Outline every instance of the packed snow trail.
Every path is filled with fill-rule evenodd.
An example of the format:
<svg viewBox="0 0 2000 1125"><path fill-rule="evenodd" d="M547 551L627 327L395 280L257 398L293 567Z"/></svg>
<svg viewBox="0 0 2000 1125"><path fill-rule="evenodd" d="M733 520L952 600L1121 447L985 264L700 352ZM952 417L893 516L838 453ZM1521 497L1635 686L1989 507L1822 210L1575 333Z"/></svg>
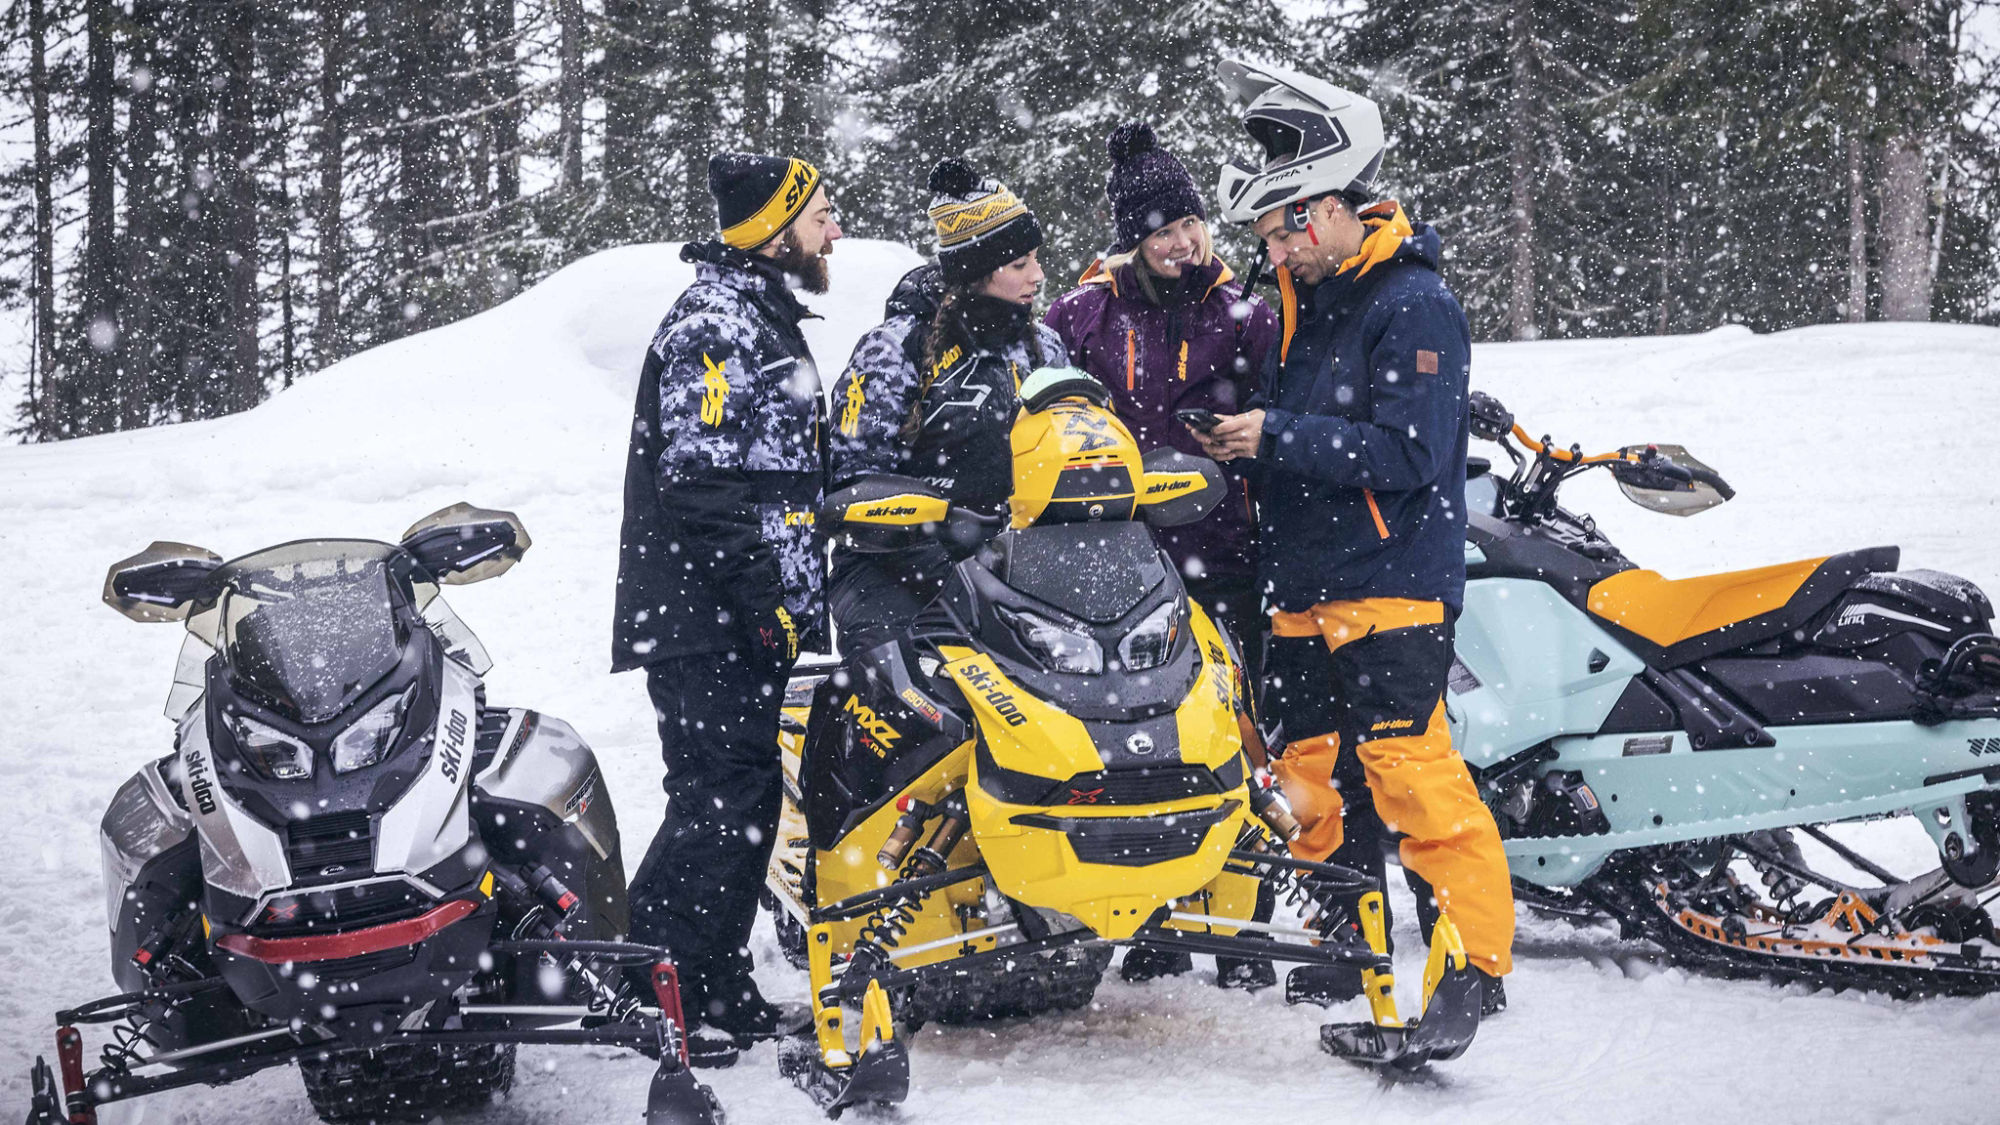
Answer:
<svg viewBox="0 0 2000 1125"><path fill-rule="evenodd" d="M529 705L570 721L598 750L635 864L661 813L658 748L641 679L605 673L625 440L642 349L690 273L669 245L629 247L583 260L505 305L464 321L352 357L241 416L45 446L0 448L0 581L12 596L0 670L10 720L0 764L7 794L0 849L13 863L0 916L0 1114L25 1112L29 1059L52 1051L53 1011L111 991L95 825L115 788L143 761L169 751L172 727L161 716L182 629L132 624L99 603L105 566L159 538L199 544L227 556L303 536L397 537L414 519L460 499L519 512L536 545L505 578L447 594L498 662L488 679L494 703ZM1021 1120L1195 1121L1271 1112L1382 1122L1674 1121L1724 1105L1772 1122L1843 1119L1990 1122L2000 1115L2000 997L1911 1003L1699 978L1659 967L1607 929L1580 930L1525 914L1511 1005L1435 1083L1388 1086L1317 1051L1317 1024L1336 1016L1210 987L1207 963L1191 977L1136 986L1108 979L1091 1011L982 1029L926 1029L913 1046L912 1097L892 1120L965 1124ZM1901 544L1905 566L1951 570L2000 593L2000 495L1986 469L2000 397L2000 329L1879 323L1761 335L1733 328L1695 336L1477 346L1473 386L1501 397L1530 432L1597 451L1640 441L1682 442L1738 488L1737 500L1687 521L1631 506L1600 473L1565 488L1566 506L1591 513L1633 560L1673 576L1760 565L1878 544ZM525 1047L513 1095L476 1120L515 1125L636 1120L652 1067L618 1052ZM834 256L835 293L807 301L824 316L805 328L828 383L915 254L901 247L848 239ZM310 1122L298 1076L288 1070L107 1109L105 1122ZM705 1073L737 1125L813 1120L806 1097L778 1079L773 1049L762 1045L730 1071ZM1921 831L1907 823L1850 828L1912 873L1936 864ZM804 995L760 924L760 977L773 995ZM1413 931L1398 934L1412 980L1419 968Z"/></svg>

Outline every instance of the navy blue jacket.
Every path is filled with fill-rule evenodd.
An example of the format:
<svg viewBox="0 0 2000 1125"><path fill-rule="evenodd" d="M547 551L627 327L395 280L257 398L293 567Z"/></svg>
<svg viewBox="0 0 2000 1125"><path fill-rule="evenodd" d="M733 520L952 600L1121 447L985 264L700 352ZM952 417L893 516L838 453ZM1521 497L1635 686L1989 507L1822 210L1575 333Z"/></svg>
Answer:
<svg viewBox="0 0 2000 1125"><path fill-rule="evenodd" d="M1260 574L1271 602L1282 611L1303 611L1318 603L1380 597L1443 601L1456 613L1463 600L1469 332L1467 319L1437 273L1440 241L1434 228L1409 221L1392 202L1361 213L1371 230L1358 261L1313 287L1297 289L1281 275L1283 340L1265 369Z"/></svg>

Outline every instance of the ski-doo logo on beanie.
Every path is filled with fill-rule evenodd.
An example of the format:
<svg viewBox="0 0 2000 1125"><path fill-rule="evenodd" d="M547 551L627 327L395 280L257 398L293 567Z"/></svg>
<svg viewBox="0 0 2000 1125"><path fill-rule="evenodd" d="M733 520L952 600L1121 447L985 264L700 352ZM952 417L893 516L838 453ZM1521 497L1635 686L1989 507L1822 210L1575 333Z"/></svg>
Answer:
<svg viewBox="0 0 2000 1125"><path fill-rule="evenodd" d="M741 250L754 250L766 244L799 216L821 179L817 168L803 160L755 154L720 153L709 158L708 187L716 201L722 242Z"/></svg>
<svg viewBox="0 0 2000 1125"><path fill-rule="evenodd" d="M934 196L927 212L936 229L938 262L947 285L970 283L1037 249L1043 242L1043 233L1032 211L998 180L982 179L967 162L953 157L940 161L929 175L928 186Z"/></svg>
<svg viewBox="0 0 2000 1125"><path fill-rule="evenodd" d="M1113 164L1105 189L1115 220L1116 238L1109 252L1116 254L1131 251L1153 231L1190 215L1206 220L1205 208L1200 191L1178 157L1158 147L1154 130L1145 122L1132 122L1116 128L1107 140L1107 150Z"/></svg>

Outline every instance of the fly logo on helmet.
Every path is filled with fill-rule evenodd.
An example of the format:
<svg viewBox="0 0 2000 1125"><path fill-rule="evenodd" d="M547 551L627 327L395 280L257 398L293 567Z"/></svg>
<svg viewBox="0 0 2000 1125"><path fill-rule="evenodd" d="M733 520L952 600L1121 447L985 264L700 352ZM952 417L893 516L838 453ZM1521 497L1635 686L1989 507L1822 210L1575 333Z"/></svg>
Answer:
<svg viewBox="0 0 2000 1125"><path fill-rule="evenodd" d="M1385 146L1379 107L1370 99L1300 72L1281 67L1224 60L1217 71L1233 101L1243 106L1242 123L1263 149L1264 159L1259 166L1233 161L1223 165L1217 188L1223 219L1246 224L1276 208L1333 193L1355 202L1371 197Z"/></svg>

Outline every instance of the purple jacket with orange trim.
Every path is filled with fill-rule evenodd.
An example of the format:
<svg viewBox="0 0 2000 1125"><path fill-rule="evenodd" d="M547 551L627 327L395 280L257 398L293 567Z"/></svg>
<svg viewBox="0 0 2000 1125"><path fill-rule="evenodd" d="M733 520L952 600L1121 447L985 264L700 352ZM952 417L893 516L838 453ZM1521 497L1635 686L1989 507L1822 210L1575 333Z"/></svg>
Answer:
<svg viewBox="0 0 2000 1125"><path fill-rule="evenodd" d="M1248 301L1226 265L1213 257L1208 265L1185 272L1180 285L1162 291L1159 304L1146 298L1133 263L1109 271L1094 263L1077 288L1055 301L1045 322L1060 335L1072 361L1110 388L1116 410L1144 451L1165 445L1199 457L1201 446L1173 416L1175 409L1205 408L1220 414L1238 413L1247 406L1278 334L1278 319L1270 307L1253 295ZM1249 578L1255 575L1254 515L1249 482L1238 468L1224 466L1231 493L1204 521L1160 532L1162 546L1189 577Z"/></svg>

